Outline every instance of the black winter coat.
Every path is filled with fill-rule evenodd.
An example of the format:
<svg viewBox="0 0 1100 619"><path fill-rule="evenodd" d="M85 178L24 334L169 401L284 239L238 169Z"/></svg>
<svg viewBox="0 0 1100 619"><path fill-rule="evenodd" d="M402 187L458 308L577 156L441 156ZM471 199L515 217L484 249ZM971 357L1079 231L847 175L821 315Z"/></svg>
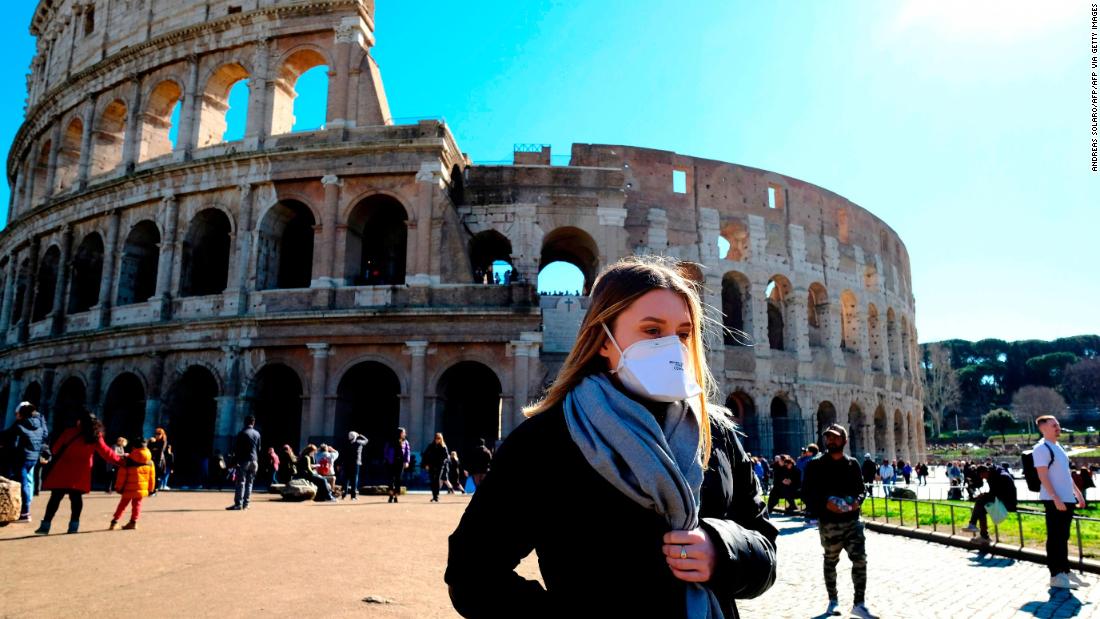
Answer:
<svg viewBox="0 0 1100 619"><path fill-rule="evenodd" d="M525 421L508 436L494 457L492 470L475 493L455 532L449 537L449 558L445 577L455 609L465 617L659 617L664 619L685 617L685 583L673 577L662 552L662 537L669 529L663 517L629 499L594 470L571 439L560 405ZM773 584L776 572L776 528L770 523L752 466L733 431L712 425L712 451L702 488L700 518L719 555L710 585L716 591L727 619L738 617L734 599L758 597ZM513 569L533 550L537 554L544 585L518 576Z"/></svg>

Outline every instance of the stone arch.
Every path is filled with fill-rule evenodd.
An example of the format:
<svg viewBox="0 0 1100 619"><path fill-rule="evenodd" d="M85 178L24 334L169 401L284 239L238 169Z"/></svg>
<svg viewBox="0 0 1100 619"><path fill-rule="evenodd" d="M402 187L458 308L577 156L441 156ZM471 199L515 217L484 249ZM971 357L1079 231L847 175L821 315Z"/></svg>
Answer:
<svg viewBox="0 0 1100 619"><path fill-rule="evenodd" d="M871 447L868 443L867 436L868 424L862 409L856 402L852 402L849 408L848 414L849 430L849 452L853 457L860 458L865 454L872 451Z"/></svg>
<svg viewBox="0 0 1100 619"><path fill-rule="evenodd" d="M374 194L359 201L348 215L345 260L345 277L350 285L403 285L405 281L408 222L407 210L399 200L387 194Z"/></svg>
<svg viewBox="0 0 1100 619"><path fill-rule="evenodd" d="M102 409L106 440L111 444L119 436L125 437L132 442L143 435L146 406L146 392L144 383L141 378L132 372L122 372L111 381L107 390Z"/></svg>
<svg viewBox="0 0 1100 619"><path fill-rule="evenodd" d="M844 290L841 294L841 331L842 339L841 346L843 350L854 352L859 351L859 337L858 308L856 296L851 290Z"/></svg>
<svg viewBox="0 0 1100 619"><path fill-rule="evenodd" d="M258 229L257 260L257 290L280 288L308 288L311 282L314 245L314 229L316 222L312 210L297 200L280 200L265 213Z"/></svg>
<svg viewBox="0 0 1100 619"><path fill-rule="evenodd" d="M230 91L238 82L250 79L250 72L239 62L233 61L221 65L210 72L201 96L201 105L198 118L198 137L195 145L200 148L222 143L228 127L226 117L229 107L228 102Z"/></svg>
<svg viewBox="0 0 1100 619"><path fill-rule="evenodd" d="M206 483L203 473L203 462L208 460L213 454L217 413L217 398L222 394L217 374L202 364L193 364L177 374L164 399L162 417L168 420L168 437L173 448L175 485L195 487Z"/></svg>
<svg viewBox="0 0 1100 619"><path fill-rule="evenodd" d="M442 432L451 449L459 451L460 459L466 456L477 446L479 439L484 439L489 447L493 448L500 435L503 387L498 376L488 365L476 361L462 360L449 366L438 379L436 386L436 399L435 432ZM428 437L421 437L421 441L426 441Z"/></svg>
<svg viewBox="0 0 1100 619"><path fill-rule="evenodd" d="M722 304L724 335L724 344L729 345L746 345L752 342L753 327L752 322L752 311L751 284L749 278L742 273L735 271L729 271L724 274L722 280Z"/></svg>
<svg viewBox="0 0 1100 619"><path fill-rule="evenodd" d="M58 271L60 267L60 250L57 245L51 245L44 254L39 263L32 309L31 321L36 322L45 318L54 311L54 300Z"/></svg>
<svg viewBox="0 0 1100 619"><path fill-rule="evenodd" d="M884 405L880 404L875 409L873 418L874 430L874 443L877 450L876 455L878 459L890 457L887 451L888 438L887 415Z"/></svg>
<svg viewBox="0 0 1100 619"><path fill-rule="evenodd" d="M229 219L223 211L217 208L207 208L198 212L191 221L182 248L180 280L180 296L197 296L222 293L227 287L231 247L231 225Z"/></svg>
<svg viewBox="0 0 1100 619"><path fill-rule="evenodd" d="M61 383L56 395L52 409L53 415L53 422L52 427L56 430L71 427L80 415L87 407L87 392L85 383L79 376L73 375L67 378Z"/></svg>
<svg viewBox="0 0 1100 619"><path fill-rule="evenodd" d="M588 232L576 227L566 226L556 228L545 236L541 247L539 267L540 272L547 266L555 262L565 262L573 265L579 269L584 277L584 287L581 294L588 294L598 270L600 253L597 244Z"/></svg>
<svg viewBox="0 0 1100 619"><path fill-rule="evenodd" d="M35 380L27 384L21 396L21 401L27 401L34 405L40 412L43 408L42 388L40 383Z"/></svg>
<svg viewBox="0 0 1100 619"><path fill-rule="evenodd" d="M768 336L769 346L774 350L797 350L796 331L793 316L793 306L791 302L792 287L789 279L781 275L775 275L769 281L765 289L765 294L767 306Z"/></svg>
<svg viewBox="0 0 1100 619"><path fill-rule="evenodd" d="M301 435L303 420L304 382L301 375L294 369L283 363L273 362L266 364L253 376L245 393L246 414L253 414L257 419L256 427L261 433L264 445L274 447L278 453L284 444L289 445L296 451L302 446Z"/></svg>
<svg viewBox="0 0 1100 619"><path fill-rule="evenodd" d="M42 144L35 160L31 177L32 187L31 199L29 207L33 208L41 203L50 192L50 188L47 186L49 178L49 163L50 153L52 149L52 141L47 139Z"/></svg>
<svg viewBox="0 0 1100 619"><path fill-rule="evenodd" d="M799 448L805 443L805 430L798 403L786 393L781 392L772 398L770 405L770 413L773 435L773 454L788 454L797 457Z"/></svg>
<svg viewBox="0 0 1100 619"><path fill-rule="evenodd" d="M837 422L837 411L832 402L825 400L819 403L815 416L815 429L814 442L822 441L823 434L826 428Z"/></svg>
<svg viewBox="0 0 1100 619"><path fill-rule="evenodd" d="M510 240L497 230L485 230L472 236L468 245L472 273L475 283L483 282L494 283L494 274L499 275L499 270L494 270L495 265L499 262L505 262L514 271L514 266L512 262L512 246ZM487 275L487 280L481 279Z"/></svg>
<svg viewBox="0 0 1100 619"><path fill-rule="evenodd" d="M878 372L884 371L884 357L881 336L879 316L877 308L874 303L869 303L867 310L867 321L868 351L870 358L871 370Z"/></svg>
<svg viewBox="0 0 1100 619"><path fill-rule="evenodd" d="M364 448L363 461L366 477L371 480L382 479L382 460L384 444L391 440L400 422L400 403L402 385L397 373L388 365L376 360L360 360L341 373L336 391L337 397L335 408L335 434L337 438L344 436L351 430L367 436L368 442Z"/></svg>
<svg viewBox="0 0 1100 619"><path fill-rule="evenodd" d="M103 273L104 262L104 244L102 238L98 232L91 232L84 237L77 249L73 258L72 265L68 312L75 313L87 311L99 303L99 291Z"/></svg>
<svg viewBox="0 0 1100 619"><path fill-rule="evenodd" d="M827 347L829 336L829 321L830 317L828 296L826 288L819 282L813 282L809 287L807 297L807 310L808 340L811 347L823 348Z"/></svg>
<svg viewBox="0 0 1100 619"><path fill-rule="evenodd" d="M115 99L105 106L98 118L92 133L92 144L90 156L90 165L89 176L96 176L113 170L121 164L122 158L128 109L125 102L119 99Z"/></svg>
<svg viewBox="0 0 1100 619"><path fill-rule="evenodd" d="M175 146L169 135L173 127L172 119L181 105L183 92L178 82L168 79L157 83L146 96L145 110L140 119L140 140L138 150L138 160L141 162L169 154L174 150Z"/></svg>
<svg viewBox="0 0 1100 619"><path fill-rule="evenodd" d="M12 308L11 319L11 325L18 323L23 317L23 310L24 300L27 295L32 293L33 277L32 277L30 260L26 257L21 263L16 273L14 301Z"/></svg>
<svg viewBox="0 0 1100 619"><path fill-rule="evenodd" d="M755 403L750 395L742 390L734 390L726 399L725 405L731 412L735 420L744 433L743 443L746 451L758 456L762 450L760 424L757 416Z"/></svg>
<svg viewBox="0 0 1100 619"><path fill-rule="evenodd" d="M118 280L117 305L124 305L145 302L155 294L159 265L159 246L161 239L159 230L152 220L142 220L132 226L125 240L120 261Z"/></svg>
<svg viewBox="0 0 1100 619"><path fill-rule="evenodd" d="M69 190L76 184L78 176L84 127L84 122L78 115L70 119L61 135L61 141L57 155L55 175L55 190L59 193Z"/></svg>
<svg viewBox="0 0 1100 619"><path fill-rule="evenodd" d="M719 258L734 261L748 261L751 257L751 245L749 239L749 233L745 224L739 221L730 221L721 228L720 236L728 242L729 248L725 255Z"/></svg>
<svg viewBox="0 0 1100 619"><path fill-rule="evenodd" d="M305 73L313 69L331 66L323 51L311 46L299 46L289 51L279 62L278 76L274 84L274 96L272 104L271 135L287 134L292 131L296 120L294 105L298 95L296 87L299 78ZM326 80L326 109L327 107L327 78ZM326 110L325 118L329 117Z"/></svg>

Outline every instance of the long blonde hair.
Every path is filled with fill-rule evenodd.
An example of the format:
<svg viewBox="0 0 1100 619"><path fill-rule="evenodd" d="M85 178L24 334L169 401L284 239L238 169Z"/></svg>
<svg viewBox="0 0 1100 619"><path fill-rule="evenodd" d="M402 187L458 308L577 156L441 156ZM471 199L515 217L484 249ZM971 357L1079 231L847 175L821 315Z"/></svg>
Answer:
<svg viewBox="0 0 1100 619"><path fill-rule="evenodd" d="M653 290L665 289L679 294L686 302L692 326L692 334L688 347L698 384L702 387L703 394L700 398L700 446L703 467L707 465L711 449L710 413L708 409L715 393L715 383L707 364L703 341L705 315L696 284L686 276L681 266L671 259L659 256L632 256L620 260L603 270L593 285L588 309L581 324L576 340L556 378L542 399L524 408L524 415L530 417L560 405L570 391L588 376L608 371L608 361L598 353L607 339L600 325L605 323L611 328L616 318L641 296ZM718 410L715 421L721 421L723 413Z"/></svg>

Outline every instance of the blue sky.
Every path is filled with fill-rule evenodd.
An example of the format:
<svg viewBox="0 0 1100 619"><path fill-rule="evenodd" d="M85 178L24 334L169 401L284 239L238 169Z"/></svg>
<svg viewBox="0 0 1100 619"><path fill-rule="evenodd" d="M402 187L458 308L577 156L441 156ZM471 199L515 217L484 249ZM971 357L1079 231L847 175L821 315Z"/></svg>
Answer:
<svg viewBox="0 0 1100 619"><path fill-rule="evenodd" d="M509 160L514 143L549 143L557 155L568 155L571 142L619 143L665 149L773 170L826 187L876 213L899 233L910 253L920 341L959 338L1042 339L1100 331L1099 175L1089 172L1089 2L990 2L832 0L826 3L639 0L504 1L414 3L377 0L375 57L380 66L394 117L444 116L462 147L476 161ZM10 61L0 68L0 83L21 94L34 45L26 31L34 3L23 0L2 25ZM0 99L0 144L7 148L22 116L22 96ZM7 204L7 187L0 189L0 204Z"/></svg>

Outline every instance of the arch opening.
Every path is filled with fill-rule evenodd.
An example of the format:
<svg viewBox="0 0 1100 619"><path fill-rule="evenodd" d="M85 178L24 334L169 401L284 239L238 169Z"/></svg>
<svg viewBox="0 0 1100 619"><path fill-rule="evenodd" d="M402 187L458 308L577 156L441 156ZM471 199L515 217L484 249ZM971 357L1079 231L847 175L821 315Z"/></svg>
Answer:
<svg viewBox="0 0 1100 619"><path fill-rule="evenodd" d="M388 366L376 361L364 361L347 370L339 382L335 410L336 440L346 436L349 431L355 431L367 437L368 442L363 451L363 474L367 480L376 481L384 479L383 450L386 443L392 440L400 423L400 407L401 385L397 376Z"/></svg>
<svg viewBox="0 0 1100 619"><path fill-rule="evenodd" d="M275 135L320 129L324 129L327 115L328 69L325 58L317 51L312 49L304 49L294 53L286 59L280 68L278 78L275 82L271 134Z"/></svg>
<svg viewBox="0 0 1100 619"><path fill-rule="evenodd" d="M106 442L111 445L119 437L125 437L132 443L135 439L143 437L146 406L146 396L143 384L135 374L126 372L115 378L108 388L103 407L103 422Z"/></svg>
<svg viewBox="0 0 1100 619"><path fill-rule="evenodd" d="M857 302L855 295L851 290L844 290L841 295L841 316L842 338L841 346L844 351L857 352L859 348L859 332Z"/></svg>
<svg viewBox="0 0 1100 619"><path fill-rule="evenodd" d="M75 313L87 311L99 303L99 296L104 264L104 245L101 237L96 231L86 235L80 244L75 254L72 264L70 291L68 312Z"/></svg>
<svg viewBox="0 0 1100 619"><path fill-rule="evenodd" d="M138 147L138 161L142 162L169 154L174 150L178 142L178 126L182 103L182 90L176 82L168 80L160 83L151 92L140 121L140 141Z"/></svg>
<svg viewBox="0 0 1100 619"><path fill-rule="evenodd" d="M511 261L512 246L510 241L500 232L493 230L486 230L475 235L471 238L468 245L473 278L475 283L493 284L509 284L514 273Z"/></svg>
<svg viewBox="0 0 1100 619"><path fill-rule="evenodd" d="M229 63L217 69L208 81L202 95L196 146L200 148L240 139L244 137L247 119L250 82L248 71L238 63Z"/></svg>
<svg viewBox="0 0 1100 619"><path fill-rule="evenodd" d="M809 345L812 347L825 348L828 341L829 325L829 304L826 290L822 284L815 282L810 285L807 297L807 316Z"/></svg>
<svg viewBox="0 0 1100 619"><path fill-rule="evenodd" d="M85 384L80 378L73 376L66 379L61 385L58 391L53 409L53 429L56 431L73 426L78 418L87 407L87 396Z"/></svg>
<svg viewBox="0 0 1100 619"><path fill-rule="evenodd" d="M880 404L875 410L873 418L874 430L874 443L877 450L877 456L879 460L888 456L886 448L887 442L887 434L888 430L887 426L886 413L884 407Z"/></svg>
<svg viewBox="0 0 1100 619"><path fill-rule="evenodd" d="M501 412L503 400L501 384L495 372L483 364L472 361L462 361L448 368L440 378L437 388L435 432L442 432L449 448L459 452L461 460L465 460L479 444L479 439L484 439L488 448L493 449L500 436Z"/></svg>
<svg viewBox="0 0 1100 619"><path fill-rule="evenodd" d="M311 282L314 244L314 227L316 223L312 211L302 203L292 200L283 200L267 212L259 228L259 238L257 250L257 288L261 290L272 289L308 288Z"/></svg>
<svg viewBox="0 0 1100 619"><path fill-rule="evenodd" d="M405 284L407 233L407 214L400 202L389 196L379 194L366 198L357 204L350 214L347 227L346 258L345 272L350 285L401 285Z"/></svg>
<svg viewBox="0 0 1100 619"><path fill-rule="evenodd" d="M872 371L882 372L884 368L883 360L884 356L882 348L878 310L874 304L869 304L867 312L867 323L868 345Z"/></svg>
<svg viewBox="0 0 1100 619"><path fill-rule="evenodd" d="M773 431L773 454L787 454L796 457L800 454L799 448L804 444L806 431L797 403L785 395L778 395L773 398L770 405L770 413Z"/></svg>
<svg viewBox="0 0 1100 619"><path fill-rule="evenodd" d="M289 445L297 452L301 446L301 432L303 413L303 387L298 375L292 368L280 363L273 363L264 366L256 375L246 396L247 410L257 418L256 428L260 432L265 447L274 447L281 454L282 445Z"/></svg>
<svg viewBox="0 0 1100 619"><path fill-rule="evenodd" d="M725 405L732 413L737 423L746 435L743 440L743 445L748 453L759 456L761 452L761 431L753 400L748 394L742 391L734 391L727 397Z"/></svg>
<svg viewBox="0 0 1100 619"><path fill-rule="evenodd" d="M748 345L752 342L752 318L751 311L745 310L752 307L750 282L744 274L733 271L723 274L722 286L723 336L725 345L741 346Z"/></svg>
<svg viewBox="0 0 1100 619"><path fill-rule="evenodd" d="M145 302L155 295L159 264L159 253L160 235L155 222L143 220L132 227L126 238L121 256L118 282L117 305L124 305Z"/></svg>
<svg viewBox="0 0 1100 619"><path fill-rule="evenodd" d="M54 311L54 301L60 258L60 249L54 244L45 253L39 265L31 318L32 322L36 322L45 318Z"/></svg>
<svg viewBox="0 0 1100 619"><path fill-rule="evenodd" d="M556 262L563 262L571 264L583 274L583 285L580 289L581 294L588 294L598 269L599 259L600 254L597 245L590 235L582 229L574 227L561 227L555 229L545 236L540 253L539 272L540 285L544 269Z"/></svg>
<svg viewBox="0 0 1100 619"><path fill-rule="evenodd" d="M173 474L173 486L191 487L204 486L210 481L209 460L213 455L219 391L218 382L207 368L200 366L190 366L175 382L168 392L164 402L164 416L168 421L168 434L174 457Z"/></svg>
<svg viewBox="0 0 1100 619"><path fill-rule="evenodd" d="M199 212L191 221L183 246L181 263L180 286L180 296L198 296L221 293L227 288L230 251L230 223L226 215L218 209L209 208Z"/></svg>
<svg viewBox="0 0 1100 619"><path fill-rule="evenodd" d="M116 169L122 162L126 122L128 111L125 103L120 100L114 100L104 108L92 134L92 147L90 155L90 166L89 175L93 177Z"/></svg>
<svg viewBox="0 0 1100 619"><path fill-rule="evenodd" d="M871 451L866 439L867 423L862 410L856 403L852 403L849 409L848 415L849 425L849 451L852 456L858 459Z"/></svg>
<svg viewBox="0 0 1100 619"><path fill-rule="evenodd" d="M55 190L59 193L69 190L75 186L78 176L84 125L83 120L76 116L68 124L62 136L57 157L55 176Z"/></svg>

